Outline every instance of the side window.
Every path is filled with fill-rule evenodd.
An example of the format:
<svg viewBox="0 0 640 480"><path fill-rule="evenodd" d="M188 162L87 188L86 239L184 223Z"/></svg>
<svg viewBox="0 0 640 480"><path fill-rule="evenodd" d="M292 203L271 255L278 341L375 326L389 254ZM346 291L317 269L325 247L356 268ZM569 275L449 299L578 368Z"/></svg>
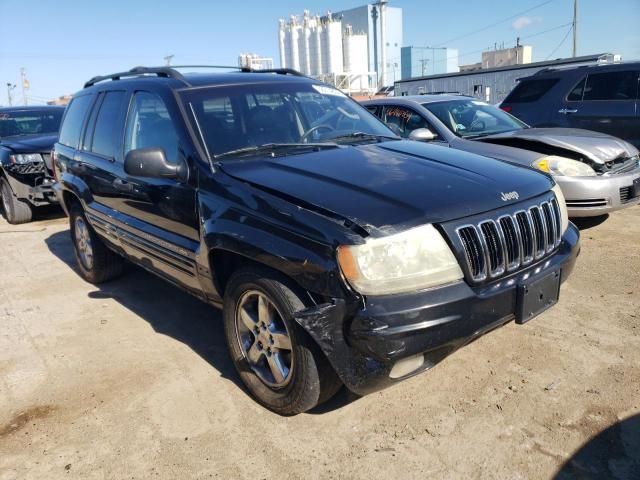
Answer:
<svg viewBox="0 0 640 480"><path fill-rule="evenodd" d="M635 100L638 84L638 73L631 71L621 71L619 72L608 72L589 74L585 85L583 101L596 100Z"/></svg>
<svg viewBox="0 0 640 480"><path fill-rule="evenodd" d="M68 107L61 126L59 137L59 143L73 148L77 148L87 112L93 100L93 95L83 95L73 99Z"/></svg>
<svg viewBox="0 0 640 480"><path fill-rule="evenodd" d="M553 87L558 81L558 79L539 79L525 80L521 81L507 97L504 101L505 104L510 103L527 103L537 101Z"/></svg>
<svg viewBox="0 0 640 480"><path fill-rule="evenodd" d="M133 98L127 121L124 153L141 148L162 148L168 161L173 162L177 161L178 155L178 136L172 120L164 102L159 96L148 92L137 92Z"/></svg>
<svg viewBox="0 0 640 480"><path fill-rule="evenodd" d="M372 114L378 117L379 117L378 108L378 106L366 106L365 108Z"/></svg>
<svg viewBox="0 0 640 480"><path fill-rule="evenodd" d="M582 100L583 92L586 80L585 76L569 93L567 97L568 102L569 101L580 101Z"/></svg>
<svg viewBox="0 0 640 480"><path fill-rule="evenodd" d="M122 134L122 112L125 92L121 91L109 91L104 96L97 114L91 147L92 152L111 158L115 157L117 151L121 148Z"/></svg>
<svg viewBox="0 0 640 480"><path fill-rule="evenodd" d="M429 122L420 115L411 109L404 107L392 106L394 107L384 107L383 115L382 116L384 123L388 125L394 132L405 138L407 138L412 131L421 128L426 128L436 135L436 139L439 139L437 132Z"/></svg>

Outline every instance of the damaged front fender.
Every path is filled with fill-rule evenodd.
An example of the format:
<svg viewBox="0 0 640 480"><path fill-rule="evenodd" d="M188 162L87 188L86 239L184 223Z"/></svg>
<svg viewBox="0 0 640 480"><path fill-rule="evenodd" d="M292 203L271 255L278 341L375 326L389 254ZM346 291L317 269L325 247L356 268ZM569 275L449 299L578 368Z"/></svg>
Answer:
<svg viewBox="0 0 640 480"><path fill-rule="evenodd" d="M349 345L345 335L345 324L344 319L350 316L345 301L335 298L332 302L314 306L301 311L294 316L295 320L316 342L331 364L337 374L348 389L359 395L365 395L384 388L389 383L388 378L389 366L364 355Z"/></svg>

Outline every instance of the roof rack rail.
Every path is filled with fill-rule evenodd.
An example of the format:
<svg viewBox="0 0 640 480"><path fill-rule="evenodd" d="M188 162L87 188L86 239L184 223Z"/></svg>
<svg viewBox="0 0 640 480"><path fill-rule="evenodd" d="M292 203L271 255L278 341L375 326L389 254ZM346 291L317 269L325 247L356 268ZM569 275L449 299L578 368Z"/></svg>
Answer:
<svg viewBox="0 0 640 480"><path fill-rule="evenodd" d="M183 82L188 85L189 85L185 78L177 71L170 67L140 67L135 67L128 71L115 73L102 76L97 76L92 78L84 84L84 88L87 88L105 80L118 80L124 77L130 77L148 74L154 74L159 77L174 78Z"/></svg>
<svg viewBox="0 0 640 480"><path fill-rule="evenodd" d="M297 70L289 68L282 68L260 69L254 69L247 67L241 67L241 71L248 73L273 73L285 75L289 74L295 76L304 77L305 75Z"/></svg>
<svg viewBox="0 0 640 480"><path fill-rule="evenodd" d="M203 68L226 69L238 70L247 73L272 73L305 77L302 73L296 70L288 68L258 69L254 69L247 67L230 66L220 65L175 65L177 66L154 67L145 67L141 66L135 67L128 71L115 73L102 76L97 76L92 78L84 84L84 88L88 88L100 82L107 80L118 80L122 78L138 76L147 74L154 74L160 77L177 79L182 82L187 86L191 86L187 79L176 69L193 68Z"/></svg>

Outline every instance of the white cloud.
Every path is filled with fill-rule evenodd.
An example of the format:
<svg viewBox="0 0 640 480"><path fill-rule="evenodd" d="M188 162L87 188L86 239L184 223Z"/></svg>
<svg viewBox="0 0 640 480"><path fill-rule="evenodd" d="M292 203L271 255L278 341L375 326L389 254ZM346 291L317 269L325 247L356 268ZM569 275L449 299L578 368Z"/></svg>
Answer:
<svg viewBox="0 0 640 480"><path fill-rule="evenodd" d="M520 30L530 26L537 23L541 23L543 19L540 17L521 16L516 19L512 22L512 28L515 30Z"/></svg>

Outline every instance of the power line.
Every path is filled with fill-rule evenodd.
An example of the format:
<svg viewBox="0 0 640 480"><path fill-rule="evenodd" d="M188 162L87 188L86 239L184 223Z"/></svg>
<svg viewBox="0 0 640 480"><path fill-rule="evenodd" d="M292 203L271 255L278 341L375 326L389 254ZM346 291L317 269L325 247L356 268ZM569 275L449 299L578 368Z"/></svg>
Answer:
<svg viewBox="0 0 640 480"><path fill-rule="evenodd" d="M569 35L574 29L574 28L573 24L572 24L560 42L556 47L545 59L545 60L549 60L557 51L564 43L567 39Z"/></svg>
<svg viewBox="0 0 640 480"><path fill-rule="evenodd" d="M555 0L547 0L530 8L521 12L515 14L491 24L481 28L460 36L453 38L441 43L433 45L436 46L440 46L445 45L450 43L476 34L490 29L498 25L513 19L521 15L523 15L531 11L539 8Z"/></svg>

